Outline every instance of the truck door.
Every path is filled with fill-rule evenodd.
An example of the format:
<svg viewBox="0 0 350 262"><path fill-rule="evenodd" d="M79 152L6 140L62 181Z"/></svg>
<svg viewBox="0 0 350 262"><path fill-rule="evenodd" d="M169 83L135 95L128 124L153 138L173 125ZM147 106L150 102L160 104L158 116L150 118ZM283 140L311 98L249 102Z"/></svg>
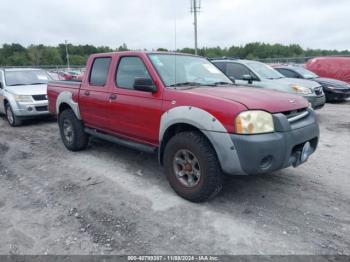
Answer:
<svg viewBox="0 0 350 262"><path fill-rule="evenodd" d="M98 57L93 60L91 67L90 73L85 79L81 86L79 96L79 107L82 118L86 126L103 130L107 130L109 126L108 108L108 104L110 93L108 90L108 76L112 59L111 57Z"/></svg>
<svg viewBox="0 0 350 262"><path fill-rule="evenodd" d="M111 102L109 117L110 117L111 128L114 133L127 137L140 142L144 142L148 144L158 145L159 135L160 118L162 113L161 110L162 101L161 96L161 89L153 93L134 89L134 83L136 78L148 78L153 80L141 57L133 56L124 56L119 59L116 70L113 97L114 98Z"/></svg>

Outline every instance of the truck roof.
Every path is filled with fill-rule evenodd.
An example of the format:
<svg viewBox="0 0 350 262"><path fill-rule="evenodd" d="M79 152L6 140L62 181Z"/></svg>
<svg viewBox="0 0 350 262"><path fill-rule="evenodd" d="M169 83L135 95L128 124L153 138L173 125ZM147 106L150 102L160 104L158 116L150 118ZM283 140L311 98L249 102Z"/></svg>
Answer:
<svg viewBox="0 0 350 262"><path fill-rule="evenodd" d="M113 56L122 54L125 55L132 55L149 54L163 54L180 55L195 56L197 56L193 54L183 53L172 51L115 51L117 52L101 53L92 54L92 56ZM200 57L199 55L198 57Z"/></svg>

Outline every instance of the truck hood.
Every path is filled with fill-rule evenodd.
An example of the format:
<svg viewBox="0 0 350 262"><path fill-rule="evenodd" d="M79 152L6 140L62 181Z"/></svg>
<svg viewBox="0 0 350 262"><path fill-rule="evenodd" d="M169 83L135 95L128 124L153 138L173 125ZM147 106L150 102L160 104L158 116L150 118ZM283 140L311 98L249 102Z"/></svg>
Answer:
<svg viewBox="0 0 350 262"><path fill-rule="evenodd" d="M14 86L6 86L6 91L16 95L40 95L47 94L47 84L43 84L41 85L32 85Z"/></svg>
<svg viewBox="0 0 350 262"><path fill-rule="evenodd" d="M203 95L225 99L237 102L242 104L246 107L251 110L263 110L272 113L274 113L290 111L308 107L308 101L300 96L287 93L258 88L253 88L237 87L231 86L233 87L209 87L197 88L184 91L189 92L198 95Z"/></svg>

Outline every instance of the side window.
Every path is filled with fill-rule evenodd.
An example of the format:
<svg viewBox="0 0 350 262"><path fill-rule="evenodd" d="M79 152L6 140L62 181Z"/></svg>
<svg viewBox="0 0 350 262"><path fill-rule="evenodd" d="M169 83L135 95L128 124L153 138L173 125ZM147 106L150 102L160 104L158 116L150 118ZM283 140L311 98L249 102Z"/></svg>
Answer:
<svg viewBox="0 0 350 262"><path fill-rule="evenodd" d="M294 72L290 70L286 69L282 69L278 68L277 71L278 71L283 75L286 77L291 78L299 78L298 74L297 74Z"/></svg>
<svg viewBox="0 0 350 262"><path fill-rule="evenodd" d="M214 62L213 64L221 71L224 73L226 73L226 63L222 62Z"/></svg>
<svg viewBox="0 0 350 262"><path fill-rule="evenodd" d="M121 88L132 89L134 88L134 83L136 78L147 78L151 79L151 78L142 60L138 57L122 57L120 60L117 71L116 78L116 82L117 86Z"/></svg>
<svg viewBox="0 0 350 262"><path fill-rule="evenodd" d="M90 84L96 86L104 86L106 83L108 75L108 73L111 61L111 58L96 58L93 63L89 80Z"/></svg>
<svg viewBox="0 0 350 262"><path fill-rule="evenodd" d="M226 73L228 77L233 77L238 80L242 80L243 79L243 75L249 75L251 74L250 70L246 67L240 64L234 63L227 63Z"/></svg>

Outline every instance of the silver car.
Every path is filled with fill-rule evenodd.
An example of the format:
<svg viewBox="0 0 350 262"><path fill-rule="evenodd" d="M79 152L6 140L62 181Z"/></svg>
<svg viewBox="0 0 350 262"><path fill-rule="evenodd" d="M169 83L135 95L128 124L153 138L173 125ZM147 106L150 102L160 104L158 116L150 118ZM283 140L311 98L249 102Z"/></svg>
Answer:
<svg viewBox="0 0 350 262"><path fill-rule="evenodd" d="M266 88L284 92L294 93L302 96L307 99L313 108L316 109L323 107L325 103L325 95L321 86L318 82L302 79L287 78L271 67L263 63L249 60L229 59L211 60L221 71L222 71L238 85Z"/></svg>
<svg viewBox="0 0 350 262"><path fill-rule="evenodd" d="M36 118L34 117L49 115L47 93L47 84L50 78L46 71L38 69L0 69L0 114L5 114L8 121L11 126L18 126L22 124L22 120L27 119Z"/></svg>

